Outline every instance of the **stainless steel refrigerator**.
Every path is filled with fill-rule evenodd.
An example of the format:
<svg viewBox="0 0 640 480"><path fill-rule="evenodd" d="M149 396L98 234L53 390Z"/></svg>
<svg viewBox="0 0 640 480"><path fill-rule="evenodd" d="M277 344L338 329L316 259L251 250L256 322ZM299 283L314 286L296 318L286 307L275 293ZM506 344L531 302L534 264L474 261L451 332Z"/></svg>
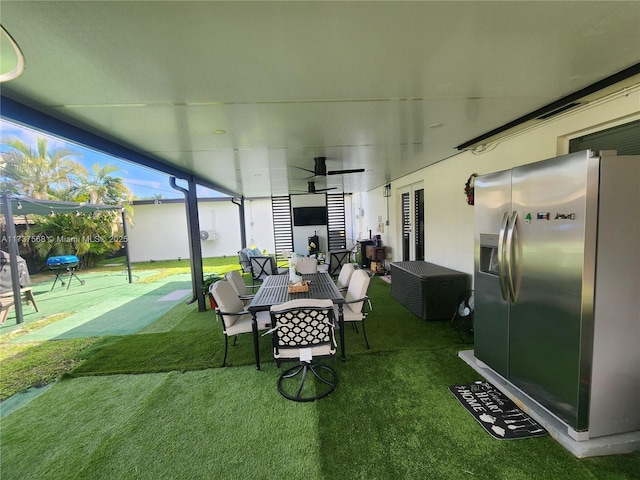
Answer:
<svg viewBox="0 0 640 480"><path fill-rule="evenodd" d="M578 440L640 429L640 156L619 157L613 152L596 153L584 151L477 177L475 185L475 274L474 354L481 366L488 366L567 425L569 435Z"/></svg>

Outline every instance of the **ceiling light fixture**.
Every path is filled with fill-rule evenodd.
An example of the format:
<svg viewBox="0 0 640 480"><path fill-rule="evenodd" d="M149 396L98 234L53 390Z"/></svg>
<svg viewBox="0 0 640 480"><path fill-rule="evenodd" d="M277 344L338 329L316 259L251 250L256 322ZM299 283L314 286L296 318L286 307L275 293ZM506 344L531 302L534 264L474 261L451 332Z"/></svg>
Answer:
<svg viewBox="0 0 640 480"><path fill-rule="evenodd" d="M22 52L17 44L7 31L0 24L0 82L6 82L17 78L23 73L25 66L25 61Z"/></svg>
<svg viewBox="0 0 640 480"><path fill-rule="evenodd" d="M444 126L444 124L440 123L434 123L429 126L430 129L435 129L440 128Z"/></svg>
<svg viewBox="0 0 640 480"><path fill-rule="evenodd" d="M227 133L226 130L222 129L216 129L212 130L212 133L216 135L225 135Z"/></svg>

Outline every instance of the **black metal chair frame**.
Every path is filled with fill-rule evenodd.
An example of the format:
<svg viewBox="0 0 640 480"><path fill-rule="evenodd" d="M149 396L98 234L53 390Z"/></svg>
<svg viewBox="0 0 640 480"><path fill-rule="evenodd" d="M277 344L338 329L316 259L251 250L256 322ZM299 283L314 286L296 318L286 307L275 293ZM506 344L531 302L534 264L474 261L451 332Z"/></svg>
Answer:
<svg viewBox="0 0 640 480"><path fill-rule="evenodd" d="M329 275L333 277L338 276L342 267L344 263L349 263L351 252L350 250L340 250L336 251L329 251L329 267L328 271ZM333 261L335 257L335 262Z"/></svg>
<svg viewBox="0 0 640 480"><path fill-rule="evenodd" d="M274 352L288 348L297 349L315 347L334 343L334 316L333 307L326 308L312 307L299 307L278 311L271 311L272 325ZM290 400L300 402L309 402L325 397L335 390L338 382L337 374L333 368L323 364L298 359L298 364L284 371L279 377L277 383L278 390L281 395ZM320 382L316 386L322 388L316 395L303 396L303 389L309 373ZM300 379L297 389L292 396L284 385L290 380L297 381L298 375ZM292 358L276 358L276 363L279 368L282 361L296 361Z"/></svg>
<svg viewBox="0 0 640 480"><path fill-rule="evenodd" d="M219 318L222 324L225 346L222 364L221 367L226 367L226 361L228 354L228 335L224 332L226 332L226 324L224 319L224 315L237 316L250 313L248 311L234 312L223 312L217 308L215 311ZM237 334L232 336L234 337L233 341L233 346L236 346L237 339L239 334Z"/></svg>
<svg viewBox="0 0 640 480"><path fill-rule="evenodd" d="M370 349L370 345L367 338L365 325L366 317L369 313L365 310L366 306L364 305L369 304L370 306L370 301L368 295L364 296L366 297L350 301L344 303L344 305L352 304L362 302L364 303L362 312L363 316L362 320L360 320L361 325L362 323L363 337L364 337L367 349ZM357 325L358 321L347 321L344 323L351 323L353 328L355 329L356 333L359 333Z"/></svg>
<svg viewBox="0 0 640 480"><path fill-rule="evenodd" d="M265 276L271 275L277 273L275 261L274 257L268 256L254 256L249 258L251 267L252 283L254 286L256 281L261 282Z"/></svg>

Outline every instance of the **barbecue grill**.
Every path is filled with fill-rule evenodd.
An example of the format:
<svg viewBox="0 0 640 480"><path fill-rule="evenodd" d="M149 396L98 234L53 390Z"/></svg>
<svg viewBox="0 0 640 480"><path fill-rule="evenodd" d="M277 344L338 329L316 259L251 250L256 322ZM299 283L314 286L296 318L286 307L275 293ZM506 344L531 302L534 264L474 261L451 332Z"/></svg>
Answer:
<svg viewBox="0 0 640 480"><path fill-rule="evenodd" d="M59 278L63 287L65 282L61 275L68 271L69 277L67 288L67 290L70 286L72 278L74 277L79 281L81 285L85 285L85 281L80 279L75 273L75 269L79 263L78 257L73 255L67 255L63 256L59 256L49 257L47 260L47 267L51 270L56 272L56 276L51 289L52 291Z"/></svg>

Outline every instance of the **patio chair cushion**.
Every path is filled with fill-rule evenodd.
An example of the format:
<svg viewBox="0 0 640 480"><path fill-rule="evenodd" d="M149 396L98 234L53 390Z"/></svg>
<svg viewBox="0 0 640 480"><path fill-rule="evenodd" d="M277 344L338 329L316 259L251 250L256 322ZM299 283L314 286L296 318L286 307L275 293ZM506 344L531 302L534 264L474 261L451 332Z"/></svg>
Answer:
<svg viewBox="0 0 640 480"><path fill-rule="evenodd" d="M245 248L239 251L238 250L238 255L239 263L244 273L250 273L251 271L251 266L249 258L247 254L247 248Z"/></svg>
<svg viewBox="0 0 640 480"><path fill-rule="evenodd" d="M231 336L244 333L252 333L252 315L248 313L237 317L232 326L226 328L225 331L226 335ZM271 319L268 311L264 311L260 312L257 312L256 318L258 325L258 330L265 330L269 328L271 324Z"/></svg>
<svg viewBox="0 0 640 480"><path fill-rule="evenodd" d="M363 270L355 270L352 275L345 298L347 302L360 299L366 296L370 281L368 273ZM343 315L344 321L359 321L363 319L363 301L359 302L353 303L348 303L343 306Z"/></svg>
<svg viewBox="0 0 640 480"><path fill-rule="evenodd" d="M316 258L310 257L299 257L296 261L296 268L299 273L304 274L310 274L317 273L318 267L318 263Z"/></svg>
<svg viewBox="0 0 640 480"><path fill-rule="evenodd" d="M238 270L233 270L226 273L224 278L229 282L236 292L238 296L242 297L250 295L246 284L243 279Z"/></svg>
<svg viewBox="0 0 640 480"><path fill-rule="evenodd" d="M355 266L351 263L347 263L342 266L336 284L339 289L346 289L348 286L352 275L355 270Z"/></svg>
<svg viewBox="0 0 640 480"><path fill-rule="evenodd" d="M282 360L287 359L300 359L300 349L294 348L280 348L277 353L274 351L274 358ZM313 347L313 356L329 356L335 354L335 348L331 345L321 345L323 346Z"/></svg>
<svg viewBox="0 0 640 480"><path fill-rule="evenodd" d="M225 280L221 280L210 286L210 291L213 295L224 322L224 330L227 335L234 335L242 333L248 333L252 331L252 315L245 311L243 303L230 283ZM268 312L259 312L256 317L258 324L258 329L263 330L269 328L271 320Z"/></svg>

